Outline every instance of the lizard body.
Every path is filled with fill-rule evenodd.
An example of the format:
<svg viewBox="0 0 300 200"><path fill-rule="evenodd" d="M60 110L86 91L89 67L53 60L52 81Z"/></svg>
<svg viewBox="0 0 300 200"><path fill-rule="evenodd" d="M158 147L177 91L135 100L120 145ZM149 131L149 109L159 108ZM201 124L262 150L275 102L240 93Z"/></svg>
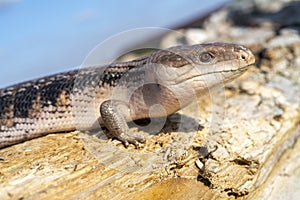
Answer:
<svg viewBox="0 0 300 200"><path fill-rule="evenodd" d="M18 143L47 134L77 130L87 130L105 126L117 138L123 142L125 146L131 143L135 145L145 142L145 137L130 133L126 122L143 118L169 115L188 105L194 99L195 95L204 95L209 89L230 81L242 74L255 60L251 51L240 45L223 43L211 43L188 46L179 46L157 51L147 56L128 62L113 63L105 66L96 66L57 74L38 79L17 84L0 90L0 148ZM150 111L153 105L160 105L162 109L158 109Z"/></svg>

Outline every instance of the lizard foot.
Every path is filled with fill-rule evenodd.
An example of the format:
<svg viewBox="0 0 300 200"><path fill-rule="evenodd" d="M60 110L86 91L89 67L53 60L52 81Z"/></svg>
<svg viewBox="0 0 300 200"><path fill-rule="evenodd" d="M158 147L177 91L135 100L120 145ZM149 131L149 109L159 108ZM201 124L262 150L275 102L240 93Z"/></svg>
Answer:
<svg viewBox="0 0 300 200"><path fill-rule="evenodd" d="M118 140L119 140L123 143L125 147L128 147L130 143L131 144L132 144L137 147L138 146L142 143L145 143L146 141L145 137L142 135L128 132L126 133L122 132L122 133L117 136L116 136Z"/></svg>

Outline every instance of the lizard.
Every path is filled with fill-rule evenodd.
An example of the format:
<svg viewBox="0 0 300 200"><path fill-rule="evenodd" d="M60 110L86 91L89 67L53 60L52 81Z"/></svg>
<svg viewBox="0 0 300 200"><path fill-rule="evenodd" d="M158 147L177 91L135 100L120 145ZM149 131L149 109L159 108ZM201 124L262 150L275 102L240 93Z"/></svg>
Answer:
<svg viewBox="0 0 300 200"><path fill-rule="evenodd" d="M217 87L236 78L245 72L251 64L255 64L255 57L251 51L244 46L230 43L206 43L202 44L177 46L156 51L146 56L131 61L111 63L103 66L99 65L64 72L13 85L0 90L0 148L2 148L52 133L57 133L78 130L88 130L105 126L111 134L126 146L130 144L137 145L146 141L144 136L130 132L127 122L144 118L165 116L176 112L194 101L195 95L202 96L208 93L210 89ZM160 109L151 110L151 105L160 105Z"/></svg>

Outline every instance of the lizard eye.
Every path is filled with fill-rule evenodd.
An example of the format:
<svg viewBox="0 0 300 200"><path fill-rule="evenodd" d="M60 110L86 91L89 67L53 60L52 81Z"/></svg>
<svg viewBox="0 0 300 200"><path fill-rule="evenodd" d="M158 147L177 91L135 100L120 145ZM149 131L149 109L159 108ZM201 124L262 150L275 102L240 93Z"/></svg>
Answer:
<svg viewBox="0 0 300 200"><path fill-rule="evenodd" d="M210 61L215 57L213 53L209 52L204 52L200 54L200 61L205 63Z"/></svg>

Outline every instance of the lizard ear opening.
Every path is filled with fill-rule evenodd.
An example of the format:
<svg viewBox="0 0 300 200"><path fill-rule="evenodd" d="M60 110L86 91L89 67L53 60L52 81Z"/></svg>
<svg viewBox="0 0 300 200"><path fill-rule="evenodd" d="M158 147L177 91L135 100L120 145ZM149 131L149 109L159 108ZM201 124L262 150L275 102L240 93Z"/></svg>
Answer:
<svg viewBox="0 0 300 200"><path fill-rule="evenodd" d="M176 68L180 68L185 66L189 64L191 64L190 63L186 57L184 56L186 55L181 55L175 52L165 50L158 52L161 53L157 56L154 56L154 59L151 61L158 64L161 64L165 66Z"/></svg>

